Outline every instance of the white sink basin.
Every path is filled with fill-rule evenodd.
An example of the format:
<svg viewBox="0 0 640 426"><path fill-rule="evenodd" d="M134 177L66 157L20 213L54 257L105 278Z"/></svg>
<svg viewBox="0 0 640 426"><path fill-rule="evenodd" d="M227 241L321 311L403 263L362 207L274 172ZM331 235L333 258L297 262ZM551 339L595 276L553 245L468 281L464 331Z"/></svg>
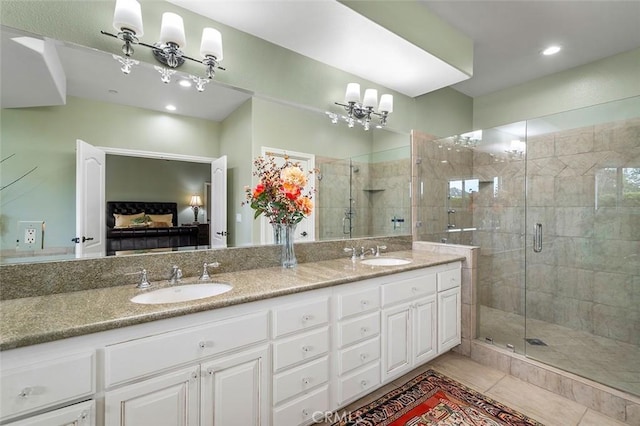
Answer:
<svg viewBox="0 0 640 426"><path fill-rule="evenodd" d="M140 304L153 304L176 303L200 299L222 294L230 291L233 287L230 285L222 283L210 283L208 284L200 284L184 285L159 289L143 293L136 296L131 299L132 302Z"/></svg>
<svg viewBox="0 0 640 426"><path fill-rule="evenodd" d="M361 261L362 264L374 266L392 266L405 265L413 262L411 260L399 258L382 257L377 257L373 258L366 259Z"/></svg>

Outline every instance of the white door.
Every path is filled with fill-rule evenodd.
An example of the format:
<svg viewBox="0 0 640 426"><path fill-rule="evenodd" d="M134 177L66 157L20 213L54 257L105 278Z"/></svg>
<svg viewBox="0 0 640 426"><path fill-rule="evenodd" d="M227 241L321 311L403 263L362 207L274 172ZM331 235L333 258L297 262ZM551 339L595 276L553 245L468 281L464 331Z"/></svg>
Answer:
<svg viewBox="0 0 640 426"><path fill-rule="evenodd" d="M437 353L436 326L436 294L422 299L415 302L412 314L413 318L413 365L415 366L423 363L435 357Z"/></svg>
<svg viewBox="0 0 640 426"><path fill-rule="evenodd" d="M411 367L411 329L410 325L411 317L411 304L404 304L397 307L382 310L382 383L397 376Z"/></svg>
<svg viewBox="0 0 640 426"><path fill-rule="evenodd" d="M201 426L227 426L231 425L254 426L267 426L269 422L269 404L270 400L268 386L269 365L268 346L263 346L258 348L216 360L202 365Z"/></svg>
<svg viewBox="0 0 640 426"><path fill-rule="evenodd" d="M284 150L276 148L262 147L261 154L264 158L267 154L273 157L277 165L284 165L286 155L291 161L300 163L305 173L315 169L315 155L311 154ZM317 193L313 195L314 208L309 216L305 218L296 226L295 242L315 241L315 216L316 204L318 199ZM262 215L260 220L261 232L261 244L273 244L273 230L267 219ZM310 179L306 187L302 190L304 194L314 187L313 180ZM319 188L313 188L317 191Z"/></svg>
<svg viewBox="0 0 640 426"><path fill-rule="evenodd" d="M105 220L106 210L105 196L106 156L105 152L81 140L77 140L76 157L76 233L75 238L76 246L76 258L87 257L96 257L106 255L106 224Z"/></svg>
<svg viewBox="0 0 640 426"><path fill-rule="evenodd" d="M211 194L209 194L209 200L212 200L211 210L210 235L211 247L227 247L227 156L223 156L211 162L211 171L212 175L211 182Z"/></svg>
<svg viewBox="0 0 640 426"><path fill-rule="evenodd" d="M105 393L105 426L199 426L199 368L194 366L161 376L117 389Z"/></svg>

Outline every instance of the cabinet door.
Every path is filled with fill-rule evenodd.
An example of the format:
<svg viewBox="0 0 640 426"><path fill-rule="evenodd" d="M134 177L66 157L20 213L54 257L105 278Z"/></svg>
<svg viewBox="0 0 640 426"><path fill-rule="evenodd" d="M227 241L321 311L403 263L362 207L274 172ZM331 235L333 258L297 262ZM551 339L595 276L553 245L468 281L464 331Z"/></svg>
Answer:
<svg viewBox="0 0 640 426"><path fill-rule="evenodd" d="M411 332L410 328L411 312L411 304L405 304L394 308L386 309L382 310L382 381L383 383L389 379L398 375L403 372L407 371L411 366Z"/></svg>
<svg viewBox="0 0 640 426"><path fill-rule="evenodd" d="M105 393L105 426L199 426L199 367L191 367L111 391Z"/></svg>
<svg viewBox="0 0 640 426"><path fill-rule="evenodd" d="M92 400L42 414L23 420L7 424L7 426L95 426L95 402Z"/></svg>
<svg viewBox="0 0 640 426"><path fill-rule="evenodd" d="M412 313L413 319L413 365L415 366L423 363L433 358L437 355L436 322L436 297L435 295L421 299L414 304Z"/></svg>
<svg viewBox="0 0 640 426"><path fill-rule="evenodd" d="M231 425L254 426L269 425L269 389L270 363L268 345L257 348L212 361L202 365L202 391L201 410L202 426L227 426Z"/></svg>
<svg viewBox="0 0 640 426"><path fill-rule="evenodd" d="M446 291L438 293L438 353L440 354L452 348L461 343L461 295L460 286Z"/></svg>

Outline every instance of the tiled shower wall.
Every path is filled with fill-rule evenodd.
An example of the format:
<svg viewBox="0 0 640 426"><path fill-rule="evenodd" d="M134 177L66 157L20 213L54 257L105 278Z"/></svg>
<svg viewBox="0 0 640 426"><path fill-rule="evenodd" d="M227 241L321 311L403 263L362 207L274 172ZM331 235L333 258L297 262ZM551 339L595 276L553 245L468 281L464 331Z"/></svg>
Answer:
<svg viewBox="0 0 640 426"><path fill-rule="evenodd" d="M414 229L414 240L440 242L441 238L448 238L448 242L480 246L477 303L524 316L525 300L524 282L525 256L528 263L526 310L529 317L633 344L640 344L640 202L638 198L621 202L621 183L605 185L604 177L623 168L640 168L640 118L529 137L527 142L526 188L528 212L525 226L525 160L495 156L478 151L472 154L443 149L428 136L414 133L413 152L420 164L415 164L413 174L424 183L424 189L416 188L417 220L423 225ZM478 194L473 197L473 233L446 233L446 181L459 178L476 178L480 181ZM535 222L543 223L543 252L533 255L531 230Z"/></svg>
<svg viewBox="0 0 640 426"><path fill-rule="evenodd" d="M528 138L528 213L531 223L542 222L544 231L543 252L536 255L527 253L529 265L527 280L527 316L633 344L640 345L640 197L624 197L621 180L606 185L607 174L619 175L624 167L640 170L640 118L591 126Z"/></svg>
<svg viewBox="0 0 640 426"><path fill-rule="evenodd" d="M317 219L321 225L319 238L323 240L332 239L349 238L349 222L345 220L345 214L351 202L352 217L351 224L352 228L351 237L407 235L410 233L410 199L409 192L410 158L375 163L355 162L325 158L316 158L316 164L322 176L318 186L317 197ZM351 185L344 184L351 181Z"/></svg>

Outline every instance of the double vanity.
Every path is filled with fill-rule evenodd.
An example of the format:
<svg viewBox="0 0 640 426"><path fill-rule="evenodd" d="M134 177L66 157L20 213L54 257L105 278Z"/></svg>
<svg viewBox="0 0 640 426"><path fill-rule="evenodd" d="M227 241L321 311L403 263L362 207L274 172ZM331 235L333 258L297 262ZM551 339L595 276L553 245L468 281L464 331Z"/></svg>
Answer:
<svg viewBox="0 0 640 426"><path fill-rule="evenodd" d="M15 426L96 425L100 426L297 425L323 420L326 412L336 410L456 346L461 342L461 257L409 250L369 258L370 262L348 258L302 263L293 269L265 268L212 274L212 282L204 283L220 293L212 296L200 291L197 277L185 279L176 287L157 281L148 289L137 289L135 284L0 301L1 331L0 423Z"/></svg>

